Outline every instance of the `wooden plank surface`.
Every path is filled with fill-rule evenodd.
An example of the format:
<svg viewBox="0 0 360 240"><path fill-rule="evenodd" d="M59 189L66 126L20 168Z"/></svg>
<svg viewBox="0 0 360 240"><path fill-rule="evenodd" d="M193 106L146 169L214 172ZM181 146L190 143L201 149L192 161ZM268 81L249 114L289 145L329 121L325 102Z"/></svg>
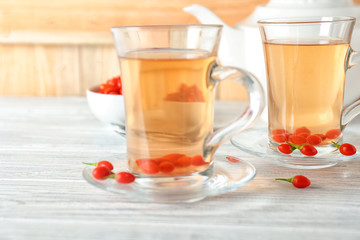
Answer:
<svg viewBox="0 0 360 240"><path fill-rule="evenodd" d="M146 0L129 1L125 0L68 0L57 1L39 0L18 0L14 1L0 0L0 21L2 28L2 33L7 34L14 30L40 30L45 31L49 30L68 31L105 31L113 26L120 25L161 24L166 24L193 23L196 21L194 17L182 11L183 7L196 3L209 7L228 23L232 25L248 16L255 8L258 4L262 4L268 2L268 0L198 0L199 1L189 0L178 1L154 0L150 1Z"/></svg>
<svg viewBox="0 0 360 240"><path fill-rule="evenodd" d="M149 0L128 1L124 0L65 0L59 1L37 0L18 0L14 1L0 0L0 96L84 96L86 88L105 81L119 73L119 68L117 64L111 36L109 31L110 27L118 25L165 24L180 24L199 23L193 16L182 11L183 7L196 3L204 5L210 9L228 24L232 25L241 21L251 14L258 5L266 4L269 0L185 0L181 1ZM219 88L218 95L221 99L243 100L247 98L243 88L239 88L230 83L226 83ZM360 0L353 1L360 4ZM83 53L88 57L83 57Z"/></svg>
<svg viewBox="0 0 360 240"><path fill-rule="evenodd" d="M115 51L112 45L103 46L89 45L79 46L69 45L63 45L59 46L53 45L43 45L39 44L33 45L15 44L17 45L0 45L0 63L0 82L0 95L21 96L72 96L85 95L86 89L102 82L114 76L119 75L120 71Z"/></svg>
<svg viewBox="0 0 360 240"><path fill-rule="evenodd" d="M253 181L236 191L191 204L174 204L138 203L115 194L105 192L90 185L82 179L81 172L83 168L82 161L94 161L126 151L124 139L95 119L89 110L85 99L76 97L44 98L22 98L0 97L0 238L5 240L16 239L38 240L47 239L173 239L229 239L360 239L360 177L360 160L339 164L335 167L316 170L299 170L280 167L264 159L245 154L234 147L228 142L218 150L217 156L234 155L253 163L257 169L257 176ZM284 182L275 182L274 177L290 177L297 174L304 174L312 180L312 186L306 189L297 189ZM239 113L233 110L231 115L228 110L238 106L233 104L217 105L217 115L225 120ZM346 131L359 132L360 121L350 124Z"/></svg>
<svg viewBox="0 0 360 240"><path fill-rule="evenodd" d="M186 6L196 3L205 5L211 9L229 24L233 25L252 13L256 6L267 2L267 0L240 0L208 1L202 0L198 1L188 0L183 1L147 0L130 1L124 0L65 0L59 1L37 0L20 0L14 1L0 0L0 95L7 96L84 96L86 89L119 74L119 69L110 31L111 27L121 25L164 24L179 24L198 23L196 18L181 10Z"/></svg>

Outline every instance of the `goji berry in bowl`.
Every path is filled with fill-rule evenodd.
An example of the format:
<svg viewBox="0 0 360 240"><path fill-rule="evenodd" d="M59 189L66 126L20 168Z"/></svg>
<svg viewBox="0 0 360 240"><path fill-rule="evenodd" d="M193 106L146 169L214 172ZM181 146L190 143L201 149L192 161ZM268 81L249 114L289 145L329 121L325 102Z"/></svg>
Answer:
<svg viewBox="0 0 360 240"><path fill-rule="evenodd" d="M125 132L125 114L124 99L122 94L114 94L110 93L110 94L101 93L100 90L101 84L87 89L86 93L88 104L92 112L95 116L97 118L104 123L113 127L115 131L124 134Z"/></svg>

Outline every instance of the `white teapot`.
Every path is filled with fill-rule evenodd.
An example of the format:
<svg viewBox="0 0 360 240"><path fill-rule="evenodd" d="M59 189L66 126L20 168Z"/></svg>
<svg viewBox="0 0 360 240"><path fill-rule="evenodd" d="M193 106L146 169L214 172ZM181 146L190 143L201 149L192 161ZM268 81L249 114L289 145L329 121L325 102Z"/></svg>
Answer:
<svg viewBox="0 0 360 240"><path fill-rule="evenodd" d="M224 65L239 67L251 72L257 77L266 89L266 75L262 43L260 33L257 24L257 20L276 17L323 16L351 16L356 17L360 22L360 4L356 4L351 0L271 0L268 4L257 7L253 14L242 22L236 24L234 28L227 25L211 11L203 6L199 5L192 5L184 8L184 11L194 15L201 23L208 24L219 24L224 26L223 33L218 54L220 62ZM345 88L346 94L345 105L355 100L359 95L358 87L353 87L360 84L360 67L355 67L347 73ZM360 50L360 32L359 23L355 26L351 43L352 47L356 50Z"/></svg>

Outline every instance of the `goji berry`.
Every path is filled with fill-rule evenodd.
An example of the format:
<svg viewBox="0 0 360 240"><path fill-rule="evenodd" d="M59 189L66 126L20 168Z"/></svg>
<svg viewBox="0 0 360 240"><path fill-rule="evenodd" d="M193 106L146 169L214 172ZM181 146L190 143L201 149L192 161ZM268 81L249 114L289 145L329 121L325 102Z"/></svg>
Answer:
<svg viewBox="0 0 360 240"><path fill-rule="evenodd" d="M104 166L108 168L109 170L113 170L113 166L112 163L108 162L110 161L103 160L101 162L100 160L97 164L97 166Z"/></svg>
<svg viewBox="0 0 360 240"><path fill-rule="evenodd" d="M108 168L104 166L99 166L101 167L97 167L93 169L92 174L95 179L99 179L99 180L103 179L107 177L111 174L111 172Z"/></svg>
<svg viewBox="0 0 360 240"><path fill-rule="evenodd" d="M103 93L105 94L118 93L119 89L116 87L111 86L107 85L104 90Z"/></svg>
<svg viewBox="0 0 360 240"><path fill-rule="evenodd" d="M345 143L341 145L339 149L342 154L345 155L350 156L355 154L356 152L356 148L352 145L348 143Z"/></svg>
<svg viewBox="0 0 360 240"><path fill-rule="evenodd" d="M311 133L311 131L306 127L299 127L301 128L297 128L294 132L294 135L299 135L300 133L304 133L308 135L312 134Z"/></svg>
<svg viewBox="0 0 360 240"><path fill-rule="evenodd" d="M304 154L305 155L309 156L313 156L317 154L318 153L315 147L309 144L305 144L307 145L302 146L300 150L300 152Z"/></svg>
<svg viewBox="0 0 360 240"><path fill-rule="evenodd" d="M308 143L314 146L315 146L319 145L322 141L322 138L320 136L316 135L309 135L306 139Z"/></svg>
<svg viewBox="0 0 360 240"><path fill-rule="evenodd" d="M138 167L139 165L139 168L141 164L146 163L149 161L153 160L151 159L138 159L135 161Z"/></svg>
<svg viewBox="0 0 360 240"><path fill-rule="evenodd" d="M121 95L122 93L122 89L121 78L122 77L118 76L111 79L107 80L107 82L100 85L99 87L100 93L104 94Z"/></svg>
<svg viewBox="0 0 360 240"><path fill-rule="evenodd" d="M272 135L276 135L280 134L284 135L284 134L288 133L288 131L284 129L273 129L272 131Z"/></svg>
<svg viewBox="0 0 360 240"><path fill-rule="evenodd" d="M310 134L306 132L302 132L300 133L295 135L299 136L303 136L301 137L308 138L306 137L310 136Z"/></svg>
<svg viewBox="0 0 360 240"><path fill-rule="evenodd" d="M322 140L322 141L326 139L326 135L322 134L313 134L319 136Z"/></svg>
<svg viewBox="0 0 360 240"><path fill-rule="evenodd" d="M119 79L118 77L114 77L112 78L108 80L107 80L106 84L113 87L119 88L118 84L119 80Z"/></svg>
<svg viewBox="0 0 360 240"><path fill-rule="evenodd" d="M173 154L168 154L164 156L160 157L163 159L165 159L174 163L176 160L186 155L182 154L176 153L171 153Z"/></svg>
<svg viewBox="0 0 360 240"><path fill-rule="evenodd" d="M113 166L111 162L104 160L94 163L89 163L83 162L83 164L90 165L98 167L102 166L106 167L110 170L113 170Z"/></svg>
<svg viewBox="0 0 360 240"><path fill-rule="evenodd" d="M155 174L159 172L160 170L158 165L154 160L148 159L140 159L136 160L136 162L137 164L143 172L147 174Z"/></svg>
<svg viewBox="0 0 360 240"><path fill-rule="evenodd" d="M301 145L306 143L307 141L305 137L297 135L291 135L289 138L289 142L293 143L294 144Z"/></svg>
<svg viewBox="0 0 360 240"><path fill-rule="evenodd" d="M289 154L293 152L296 148L290 145L285 143L286 144L281 144L278 146L278 150L283 153L285 154Z"/></svg>
<svg viewBox="0 0 360 240"><path fill-rule="evenodd" d="M120 172L115 175L115 177L116 181L123 184L127 184L131 183L135 181L135 176L132 174L128 172Z"/></svg>
<svg viewBox="0 0 360 240"><path fill-rule="evenodd" d="M159 164L159 168L161 172L166 173L171 173L175 168L174 164L171 162L167 161L163 161Z"/></svg>
<svg viewBox="0 0 360 240"><path fill-rule="evenodd" d="M344 143L343 145L342 143L339 149L342 154L348 156L354 155L356 152L356 148L352 145L349 143Z"/></svg>
<svg viewBox="0 0 360 240"><path fill-rule="evenodd" d="M357 150L356 150L355 146L352 146L354 145L347 143L343 143L345 144L340 145L334 142L332 142L339 150L343 155L350 156L355 154Z"/></svg>
<svg viewBox="0 0 360 240"><path fill-rule="evenodd" d="M276 134L278 135L274 135L272 138L275 142L280 143L282 143L286 141L287 139L286 135L282 134Z"/></svg>
<svg viewBox="0 0 360 240"><path fill-rule="evenodd" d="M341 130L339 129L332 129L330 130L325 134L327 138L331 139L335 139L341 135Z"/></svg>
<svg viewBox="0 0 360 240"><path fill-rule="evenodd" d="M310 186L311 182L308 178L302 175L297 175L295 176L287 179L283 178L278 178L274 179L277 180L286 181L291 183L297 188L305 188L309 186Z"/></svg>
<svg viewBox="0 0 360 240"><path fill-rule="evenodd" d="M104 83L99 86L100 93L104 93L105 89L107 86L108 85Z"/></svg>
<svg viewBox="0 0 360 240"><path fill-rule="evenodd" d="M160 165L160 163L166 161L170 161L166 159L161 157L162 158L154 158L150 160L153 160L156 164Z"/></svg>
<svg viewBox="0 0 360 240"><path fill-rule="evenodd" d="M227 156L226 159L231 162L236 163L241 161L237 158L232 156Z"/></svg>
<svg viewBox="0 0 360 240"><path fill-rule="evenodd" d="M197 155L191 158L191 165L196 166L201 166L207 164L207 162L205 162L202 155Z"/></svg>
<svg viewBox="0 0 360 240"><path fill-rule="evenodd" d="M174 163L176 167L182 168L187 167L191 165L191 158L187 156L182 156L184 157L181 157L174 162L176 163Z"/></svg>

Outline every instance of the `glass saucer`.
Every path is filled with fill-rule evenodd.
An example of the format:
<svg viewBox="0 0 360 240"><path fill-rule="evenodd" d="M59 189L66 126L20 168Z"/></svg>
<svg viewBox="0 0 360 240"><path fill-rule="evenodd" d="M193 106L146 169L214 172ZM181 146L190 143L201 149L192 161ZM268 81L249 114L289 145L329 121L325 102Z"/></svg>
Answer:
<svg viewBox="0 0 360 240"><path fill-rule="evenodd" d="M334 146L333 151L322 151L318 149L319 153L314 156L307 156L302 154L298 151L294 151L294 152L288 155L280 152L275 149L270 148L267 137L268 133L267 128L256 128L247 130L231 139L231 143L236 147L245 152L271 161L279 165L292 168L303 169L316 169L330 167L335 165L339 162L355 160L360 158L359 152L351 156L346 156L338 152ZM355 143L356 136L348 134L350 135L346 135L346 142ZM360 147L354 146L358 149Z"/></svg>
<svg viewBox="0 0 360 240"><path fill-rule="evenodd" d="M226 156L214 156L214 164L206 171L200 174L188 176L166 177L159 177L155 178L147 177L137 177L134 183L128 184L120 184L113 179L99 180L94 179L92 175L93 166L86 166L83 170L83 176L90 184L107 191L119 194L134 201L145 202L178 203L195 202L205 198L222 194L227 192L234 191L251 181L256 176L256 170L253 165L240 159L238 162L231 162L226 159ZM103 158L113 163L115 167L114 172L127 171L127 161L126 154L122 154L105 158Z"/></svg>

